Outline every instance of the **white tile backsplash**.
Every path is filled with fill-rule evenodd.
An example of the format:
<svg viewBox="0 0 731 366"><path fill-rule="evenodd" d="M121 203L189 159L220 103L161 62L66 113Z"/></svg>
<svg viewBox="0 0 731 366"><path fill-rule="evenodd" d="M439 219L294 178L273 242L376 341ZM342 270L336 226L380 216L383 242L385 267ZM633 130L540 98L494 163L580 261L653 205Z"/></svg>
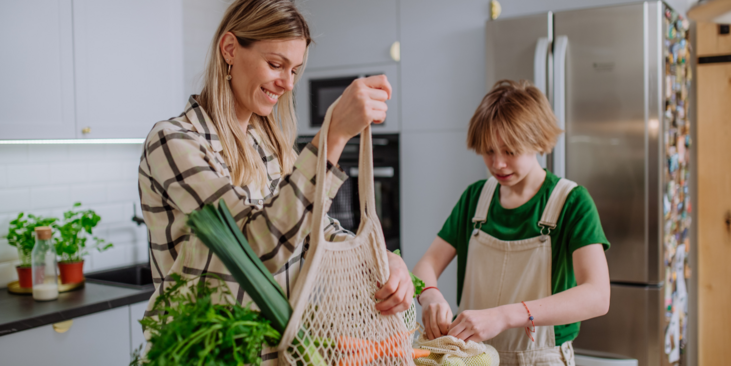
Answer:
<svg viewBox="0 0 731 366"><path fill-rule="evenodd" d="M31 188L31 209L58 208L71 207L74 203L69 194L70 188L65 185L60 185L58 186L50 186L35 188Z"/></svg>
<svg viewBox="0 0 731 366"><path fill-rule="evenodd" d="M13 164L26 163L28 160L28 145L0 145L0 164Z"/></svg>
<svg viewBox="0 0 731 366"><path fill-rule="evenodd" d="M20 211L37 215L62 217L63 212L69 210L74 202L82 202L84 208L94 209L103 219L93 234L113 243L115 248L103 253L96 252L85 258L85 271L92 271L146 261L148 257L146 230L144 226L139 227L131 221L134 203L139 208L139 200L137 186L137 172L142 145L0 145L0 237L7 234L9 221L15 218ZM17 262L17 251L0 238L0 288L18 278L15 269Z"/></svg>
<svg viewBox="0 0 731 366"><path fill-rule="evenodd" d="M12 189L4 189L0 190L0 213L15 213L30 209L30 188L14 188Z"/></svg>
<svg viewBox="0 0 731 366"><path fill-rule="evenodd" d="M63 162L68 160L68 145L33 144L35 145L29 145L28 149L30 162Z"/></svg>
<svg viewBox="0 0 731 366"><path fill-rule="evenodd" d="M11 188L28 187L33 187L46 185L50 185L50 179L49 164L39 164L14 164L6 166L7 174L7 187Z"/></svg>
<svg viewBox="0 0 731 366"><path fill-rule="evenodd" d="M79 162L67 163L52 163L49 167L49 184L69 184L88 181L89 172L88 169L88 164Z"/></svg>

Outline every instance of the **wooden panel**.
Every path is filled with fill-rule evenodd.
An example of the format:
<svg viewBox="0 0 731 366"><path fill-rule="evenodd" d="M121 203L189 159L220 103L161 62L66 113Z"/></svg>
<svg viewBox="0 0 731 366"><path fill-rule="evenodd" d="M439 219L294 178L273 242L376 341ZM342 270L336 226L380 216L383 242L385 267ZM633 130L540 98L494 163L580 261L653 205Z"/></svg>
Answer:
<svg viewBox="0 0 731 366"><path fill-rule="evenodd" d="M731 68L731 63L703 64L697 67L698 81L698 135L697 139L698 155L698 240L699 328L699 365L725 365L731 357L731 334L728 330L728 326L731 322L731 315L728 311L728 304L731 304L731 288L728 284L728 280L731 276L731 267L727 264L731 256L731 229L725 221L731 213L731 143Z"/></svg>
<svg viewBox="0 0 731 366"><path fill-rule="evenodd" d="M717 55L727 55L731 54L731 34L719 35L719 25L714 23L697 23L696 30L697 28L697 56L701 57Z"/></svg>

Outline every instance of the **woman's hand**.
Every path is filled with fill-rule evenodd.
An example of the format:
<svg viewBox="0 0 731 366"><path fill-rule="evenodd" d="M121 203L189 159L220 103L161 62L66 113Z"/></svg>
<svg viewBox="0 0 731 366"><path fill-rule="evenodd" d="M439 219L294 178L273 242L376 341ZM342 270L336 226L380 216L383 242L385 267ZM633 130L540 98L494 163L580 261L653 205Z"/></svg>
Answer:
<svg viewBox="0 0 731 366"><path fill-rule="evenodd" d="M427 338L431 340L448 334L453 314L449 305L439 290L434 289L423 292L419 297L419 301L422 307L422 322L424 325Z"/></svg>
<svg viewBox="0 0 731 366"><path fill-rule="evenodd" d="M356 79L346 88L334 109L327 138L328 150L328 159L331 163L336 164L347 141L360 133L373 122L380 123L385 120L387 108L386 101L391 98L392 88L385 75L377 75L364 78ZM318 148L320 132L312 140L313 145Z"/></svg>
<svg viewBox="0 0 731 366"><path fill-rule="evenodd" d="M376 305L376 310L380 311L382 315L390 315L407 310L410 307L414 292L414 287L407 267L401 257L389 252L388 254L390 277L380 290L375 293L376 300L383 300Z"/></svg>
<svg viewBox="0 0 731 366"><path fill-rule="evenodd" d="M504 330L508 329L505 315L502 312L500 307L481 310L469 310L461 312L450 327L448 334L465 341L470 341L480 342L494 338Z"/></svg>

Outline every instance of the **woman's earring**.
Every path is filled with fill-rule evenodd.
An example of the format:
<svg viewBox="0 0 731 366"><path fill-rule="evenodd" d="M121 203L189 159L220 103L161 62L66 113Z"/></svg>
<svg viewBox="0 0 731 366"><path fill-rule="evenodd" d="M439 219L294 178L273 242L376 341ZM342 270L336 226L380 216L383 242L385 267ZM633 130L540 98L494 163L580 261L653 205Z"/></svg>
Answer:
<svg viewBox="0 0 731 366"><path fill-rule="evenodd" d="M228 67L228 72L226 78L227 81L230 81L232 77L231 76L230 71L231 73L231 64L229 64Z"/></svg>

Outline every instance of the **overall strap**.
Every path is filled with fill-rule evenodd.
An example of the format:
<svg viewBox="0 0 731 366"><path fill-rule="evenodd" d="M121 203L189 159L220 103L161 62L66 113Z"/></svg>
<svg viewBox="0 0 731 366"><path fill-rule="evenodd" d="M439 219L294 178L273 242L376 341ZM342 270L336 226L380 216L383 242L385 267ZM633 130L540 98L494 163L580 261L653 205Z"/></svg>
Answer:
<svg viewBox="0 0 731 366"><path fill-rule="evenodd" d="M545 208L540 221L537 225L553 229L556 227L558 219L567 198L570 193L578 184L562 177L554 188Z"/></svg>
<svg viewBox="0 0 731 366"><path fill-rule="evenodd" d="M481 192L476 210L475 215L472 220L473 223L482 223L486 222L488 211L496 188L498 183L494 177L490 177L485 184Z"/></svg>

